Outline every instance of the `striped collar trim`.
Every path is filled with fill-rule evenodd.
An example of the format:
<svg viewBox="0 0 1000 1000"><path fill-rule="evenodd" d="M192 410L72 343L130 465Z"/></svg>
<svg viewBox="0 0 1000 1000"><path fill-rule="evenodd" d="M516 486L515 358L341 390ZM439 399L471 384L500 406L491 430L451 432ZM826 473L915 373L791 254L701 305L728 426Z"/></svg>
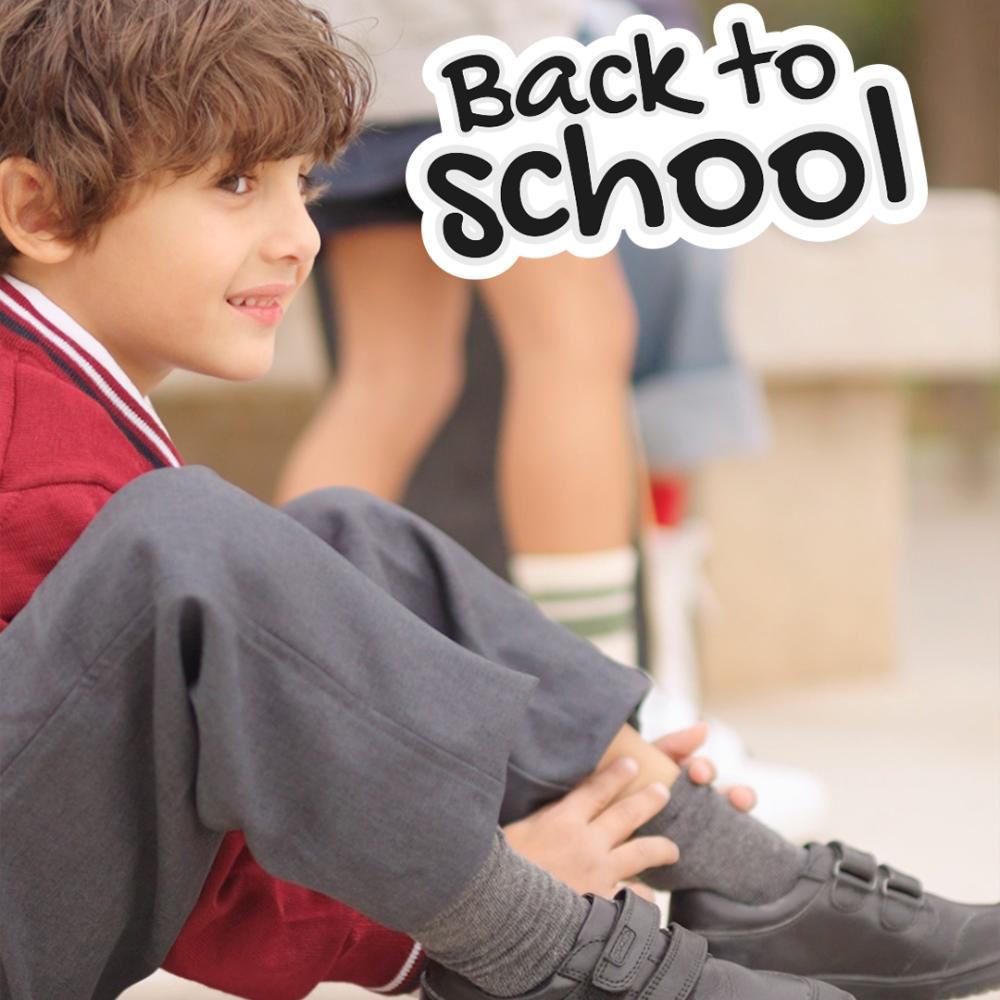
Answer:
<svg viewBox="0 0 1000 1000"><path fill-rule="evenodd" d="M76 376L90 386L93 395L102 402L117 421L124 421L129 436L136 435L162 463L176 467L183 464L163 424L148 397L144 397L103 345L68 314L38 289L9 274L0 277L0 307L14 319L29 327L47 350L56 352L63 366L68 365Z"/></svg>

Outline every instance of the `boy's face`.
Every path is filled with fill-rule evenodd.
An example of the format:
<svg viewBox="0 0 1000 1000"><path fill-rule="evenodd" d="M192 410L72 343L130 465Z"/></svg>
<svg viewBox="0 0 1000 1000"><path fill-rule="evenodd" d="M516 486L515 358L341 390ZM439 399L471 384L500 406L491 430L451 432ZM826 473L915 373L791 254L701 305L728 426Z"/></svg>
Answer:
<svg viewBox="0 0 1000 1000"><path fill-rule="evenodd" d="M220 159L187 177L163 182L137 195L127 209L102 225L96 246L88 253L79 248L59 264L43 264L21 255L11 262L11 273L40 289L102 343L144 394L176 367L239 381L260 376L271 367L277 322L262 322L226 300L257 286L280 284L290 286L276 298L284 309L307 277L320 246L320 236L304 205L302 178L313 164L310 157L298 157L259 165L251 174L217 181Z"/></svg>

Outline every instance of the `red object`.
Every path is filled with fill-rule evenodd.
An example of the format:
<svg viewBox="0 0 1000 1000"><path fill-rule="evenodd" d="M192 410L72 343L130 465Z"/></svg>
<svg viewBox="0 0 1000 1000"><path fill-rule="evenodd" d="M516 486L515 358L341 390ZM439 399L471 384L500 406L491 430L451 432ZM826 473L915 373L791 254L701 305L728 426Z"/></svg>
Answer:
<svg viewBox="0 0 1000 1000"><path fill-rule="evenodd" d="M688 489L686 481L680 478L651 476L650 485L656 523L661 526L668 527L678 525L683 519L687 507Z"/></svg>
<svg viewBox="0 0 1000 1000"><path fill-rule="evenodd" d="M9 282L0 277L0 633L10 623L48 573L116 490L154 468L180 463L162 427L84 345L60 330ZM298 1000L323 981L349 982L390 994L412 990L425 961L421 949L407 936L382 927L346 905L307 888L273 878L255 862L240 831L227 833L198 901L163 965L173 973L251 1000Z"/></svg>

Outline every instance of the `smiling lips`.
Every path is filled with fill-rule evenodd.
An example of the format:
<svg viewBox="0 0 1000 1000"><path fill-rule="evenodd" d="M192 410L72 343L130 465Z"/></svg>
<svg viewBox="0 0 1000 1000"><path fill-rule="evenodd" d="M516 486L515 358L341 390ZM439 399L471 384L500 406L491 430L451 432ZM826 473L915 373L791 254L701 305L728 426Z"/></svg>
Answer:
<svg viewBox="0 0 1000 1000"><path fill-rule="evenodd" d="M284 311L280 298L295 289L295 283L287 284L270 284L246 289L227 299L230 305L247 315L266 325L275 325L282 319Z"/></svg>
<svg viewBox="0 0 1000 1000"><path fill-rule="evenodd" d="M257 307L272 306L284 295L294 289L294 283L280 284L274 283L245 289L226 300L231 304L238 307L242 306Z"/></svg>
<svg viewBox="0 0 1000 1000"><path fill-rule="evenodd" d="M244 304L237 304L235 300L230 300L229 304L242 313L251 317L267 326L273 326L280 322L283 317L284 310L278 301L272 299L268 305L266 300L258 300L263 304L251 305L254 300L250 299Z"/></svg>

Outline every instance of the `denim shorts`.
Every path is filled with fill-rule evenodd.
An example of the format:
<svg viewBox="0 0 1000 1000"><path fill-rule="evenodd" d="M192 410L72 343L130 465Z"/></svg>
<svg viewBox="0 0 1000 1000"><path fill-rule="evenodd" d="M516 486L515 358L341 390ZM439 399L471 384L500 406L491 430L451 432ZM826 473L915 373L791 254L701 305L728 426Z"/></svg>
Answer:
<svg viewBox="0 0 1000 1000"><path fill-rule="evenodd" d="M761 448L769 442L770 435L765 403L758 382L737 357L724 313L728 251L702 248L680 240L662 249L645 249L623 237L617 246L639 316L639 335L632 376L637 414L647 460L653 470L676 471L690 469L710 459Z"/></svg>
<svg viewBox="0 0 1000 1000"><path fill-rule="evenodd" d="M421 141L441 130L437 121L393 126L369 127L349 146L341 158L331 166L317 168L312 175L318 181L332 184L329 194L310 207L310 213L318 229L323 234L371 225L408 222L419 225L421 213L405 188L405 169L410 155Z"/></svg>

